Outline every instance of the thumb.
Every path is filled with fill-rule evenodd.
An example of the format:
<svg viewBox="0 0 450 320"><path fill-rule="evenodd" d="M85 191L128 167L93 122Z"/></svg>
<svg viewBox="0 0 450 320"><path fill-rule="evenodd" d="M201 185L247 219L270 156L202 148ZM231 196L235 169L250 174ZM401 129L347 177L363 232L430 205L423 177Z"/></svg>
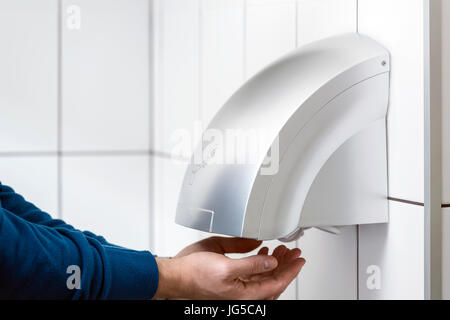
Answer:
<svg viewBox="0 0 450 320"><path fill-rule="evenodd" d="M229 264L230 276L233 278L244 276L249 276L266 272L270 271L276 268L278 264L277 259L272 256L258 255L248 257L239 259L230 259Z"/></svg>

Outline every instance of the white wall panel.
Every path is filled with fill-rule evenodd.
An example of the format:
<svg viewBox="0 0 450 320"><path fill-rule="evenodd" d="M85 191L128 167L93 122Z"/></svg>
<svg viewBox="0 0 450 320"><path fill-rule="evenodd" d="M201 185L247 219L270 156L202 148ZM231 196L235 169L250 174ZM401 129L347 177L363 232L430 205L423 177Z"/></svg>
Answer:
<svg viewBox="0 0 450 320"><path fill-rule="evenodd" d="M154 36L155 58L155 103L153 112L155 117L155 140L153 149L162 152L171 153L174 146L174 132L184 130L193 135L193 123L200 120L200 44L200 0L155 0L155 25Z"/></svg>
<svg viewBox="0 0 450 320"><path fill-rule="evenodd" d="M359 0L359 32L372 37L386 47L391 52L391 85L390 102L388 118L389 172L389 188L390 196L398 198L420 202L424 202L424 0L418 0Z"/></svg>
<svg viewBox="0 0 450 320"><path fill-rule="evenodd" d="M244 9L245 1L239 0L202 0L201 32L201 116L203 124L207 126L212 118L234 92L242 83L244 79Z"/></svg>
<svg viewBox="0 0 450 320"><path fill-rule="evenodd" d="M151 38L149 29L150 21L149 0L63 0L62 11L62 60L63 110L62 114L63 126L63 150L141 150L149 148L150 108L149 95L150 86L149 51Z"/></svg>
<svg viewBox="0 0 450 320"><path fill-rule="evenodd" d="M450 5L450 1L442 0L442 61L442 92L443 96L442 121L442 168L443 174L442 185L443 189L442 200L443 204L450 204L450 89ZM450 208L444 208L442 211L442 250L443 254L442 259L442 271L443 288L442 299L450 299Z"/></svg>
<svg viewBox="0 0 450 320"><path fill-rule="evenodd" d="M304 44L334 35L356 31L357 11L357 5L356 0L298 0L298 40L299 44Z"/></svg>
<svg viewBox="0 0 450 320"><path fill-rule="evenodd" d="M306 263L301 272L298 279L298 299L308 300L313 299L357 299L357 253L356 226L341 228L341 235L335 235L315 229L305 231L305 235L297 241L302 252L302 256L306 259Z"/></svg>
<svg viewBox="0 0 450 320"><path fill-rule="evenodd" d="M450 88L450 13L450 1L446 0L442 0L442 46L442 97L443 101L442 116L442 151L443 159L442 157L443 189L442 199L443 203L450 204Z"/></svg>
<svg viewBox="0 0 450 320"><path fill-rule="evenodd" d="M388 122L389 191L391 197L420 202L424 202L424 50L424 0L377 1L367 0L359 0L359 32L372 37L385 46L391 52L391 86ZM424 299L424 216L423 207L394 203L390 203L390 221L388 226L365 226L360 229L360 297L364 299ZM372 264L381 266L382 281L380 290L367 290L365 269Z"/></svg>
<svg viewBox="0 0 450 320"><path fill-rule="evenodd" d="M389 208L390 212L390 220L388 224L360 226L359 255L359 285L360 299L424 299L424 207L394 202L390 202ZM380 284L379 289L373 286L373 270L370 274L366 273L371 265L379 268ZM368 278L371 285L367 286Z"/></svg>
<svg viewBox="0 0 450 320"><path fill-rule="evenodd" d="M450 208L443 208L442 211L442 298L450 301Z"/></svg>
<svg viewBox="0 0 450 320"><path fill-rule="evenodd" d="M295 11L296 5L294 0L248 0L246 10L247 14L246 19L246 77L250 77L272 62L295 48L296 38L296 13Z"/></svg>
<svg viewBox="0 0 450 320"><path fill-rule="evenodd" d="M25 199L44 211L48 213L54 218L58 218L57 203L57 160L56 156L28 156L24 157L0 157L0 180L2 184L12 187L18 194L22 195Z"/></svg>
<svg viewBox="0 0 450 320"><path fill-rule="evenodd" d="M15 0L13 1L0 1L0 108L1 112L0 123L0 151L54 151L57 147L57 67L58 63L57 54L57 0Z"/></svg>
<svg viewBox="0 0 450 320"><path fill-rule="evenodd" d="M178 163L170 159L153 158L154 172L154 182L153 187L154 193L153 197L154 201L152 208L154 217L153 234L155 238L155 244L154 253L161 256L173 256L186 246L200 239L200 232L175 224L175 216L178 198L187 164Z"/></svg>
<svg viewBox="0 0 450 320"><path fill-rule="evenodd" d="M111 243L134 249L149 249L150 207L149 203L150 189L149 156L106 156L94 157L87 156L83 157L63 157L62 187L63 219L78 229L87 230L103 236Z"/></svg>

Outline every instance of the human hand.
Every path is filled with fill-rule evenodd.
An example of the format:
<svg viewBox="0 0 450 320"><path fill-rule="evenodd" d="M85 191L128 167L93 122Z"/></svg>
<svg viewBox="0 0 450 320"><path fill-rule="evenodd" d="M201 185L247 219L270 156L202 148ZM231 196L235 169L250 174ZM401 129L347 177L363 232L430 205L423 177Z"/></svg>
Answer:
<svg viewBox="0 0 450 320"><path fill-rule="evenodd" d="M252 276L250 280L260 281L263 279L271 277L277 277L284 272L285 269L289 267L289 262L299 257L301 253L301 249L295 248L290 250L285 245L281 245L273 250L272 256L276 258L278 262L278 267L275 269L262 274ZM268 247L264 247L259 250L258 255L268 255L269 251ZM280 295L277 295L270 298L274 300L278 299ZM306 262L303 258L304 264Z"/></svg>
<svg viewBox="0 0 450 320"><path fill-rule="evenodd" d="M159 286L155 298L218 299L276 299L297 275L305 263L305 259L299 258L301 251L297 249L290 250L283 246L278 247L272 256L267 256L268 248L261 249L258 255L239 259L234 259L224 256L225 253L242 253L251 251L260 245L261 241L235 238L223 238L213 237L196 243L187 247L172 259L157 259L160 276Z"/></svg>

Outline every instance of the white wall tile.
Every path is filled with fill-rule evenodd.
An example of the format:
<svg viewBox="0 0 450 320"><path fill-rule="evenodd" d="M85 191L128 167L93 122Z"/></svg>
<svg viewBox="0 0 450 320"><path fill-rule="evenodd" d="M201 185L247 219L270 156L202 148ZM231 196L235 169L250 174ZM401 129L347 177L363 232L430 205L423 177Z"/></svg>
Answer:
<svg viewBox="0 0 450 320"><path fill-rule="evenodd" d="M171 159L153 158L154 174L154 183L153 187L154 193L153 197L154 201L152 207L154 219L153 234L155 238L155 254L162 256L173 256L186 246L200 239L200 232L175 224L175 216L178 198L187 165L173 161Z"/></svg>
<svg viewBox="0 0 450 320"><path fill-rule="evenodd" d="M62 177L63 185L62 199L63 203L63 219L78 229L87 230L103 236L111 243L134 249L149 249L150 207L149 203L150 189L149 156L104 156L94 157L86 156L84 157L64 157L63 162L63 173Z"/></svg>
<svg viewBox="0 0 450 320"><path fill-rule="evenodd" d="M299 44L304 44L334 35L351 32L356 32L357 10L357 5L356 0L298 0L298 40Z"/></svg>
<svg viewBox="0 0 450 320"><path fill-rule="evenodd" d="M51 0L35 1L31 0L0 1L0 109L2 114L0 118L0 151L55 151L57 146L57 32L57 0Z"/></svg>
<svg viewBox="0 0 450 320"><path fill-rule="evenodd" d="M389 162L389 182L390 196L419 202L423 202L424 196L424 41L424 0L399 0L395 1L385 0L359 0L359 32L372 37L386 47L391 52L391 87L388 120Z"/></svg>
<svg viewBox="0 0 450 320"><path fill-rule="evenodd" d="M208 125L210 121L215 114L242 83L244 79L244 9L245 1L239 0L202 0L201 31L201 114L203 125Z"/></svg>
<svg viewBox="0 0 450 320"><path fill-rule="evenodd" d="M295 48L296 38L296 5L294 0L247 0L246 33L246 73L247 79L269 64Z"/></svg>
<svg viewBox="0 0 450 320"><path fill-rule="evenodd" d="M359 268L360 276L359 283L360 299L424 299L424 207L394 202L390 202L390 220L388 224L360 226L359 255ZM367 270L370 265L379 267L381 280L379 289L373 288L369 289L367 285L368 277Z"/></svg>
<svg viewBox="0 0 450 320"><path fill-rule="evenodd" d="M442 291L442 298L446 300L450 300L450 208L443 208L442 211Z"/></svg>
<svg viewBox="0 0 450 320"><path fill-rule="evenodd" d="M22 195L25 199L44 211L48 213L54 218L58 218L57 206L58 202L57 197L57 160L56 156L27 156L25 157L0 157L0 180L2 184L12 187L18 194Z"/></svg>
<svg viewBox="0 0 450 320"><path fill-rule="evenodd" d="M154 35L155 57L155 104L154 108L155 124L155 139L153 149L162 152L170 153L176 141L172 141L175 132L186 129L189 134L193 132L193 123L200 120L200 45L200 11L199 0L155 0L155 26Z"/></svg>
<svg viewBox="0 0 450 320"><path fill-rule="evenodd" d="M341 228L341 235L335 235L315 229L306 230L304 236L298 240L298 245L302 252L302 256L306 259L306 263L301 272L298 279L298 299L308 300L313 299L357 299L357 243L356 226Z"/></svg>
<svg viewBox="0 0 450 320"><path fill-rule="evenodd" d="M450 1L442 0L442 46L442 97L443 101L442 118L442 153L443 189L442 199L443 203L450 203L450 90L447 88L450 88Z"/></svg>
<svg viewBox="0 0 450 320"><path fill-rule="evenodd" d="M63 40L62 44L63 126L63 150L144 150L149 148L150 110L150 82L149 55L150 41L149 0L64 0L62 7L62 26ZM80 12L80 29L74 29L73 27L77 12ZM74 6L80 10L71 11Z"/></svg>

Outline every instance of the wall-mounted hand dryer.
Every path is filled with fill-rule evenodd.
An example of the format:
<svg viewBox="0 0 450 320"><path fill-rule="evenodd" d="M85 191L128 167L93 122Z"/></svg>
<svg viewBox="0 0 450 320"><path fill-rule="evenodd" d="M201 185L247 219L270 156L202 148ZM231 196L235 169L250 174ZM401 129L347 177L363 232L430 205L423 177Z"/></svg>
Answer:
<svg viewBox="0 0 450 320"><path fill-rule="evenodd" d="M248 238L293 240L305 228L316 227L323 228L339 226L388 222L386 122L389 92L390 63L388 51L372 39L358 34L347 34L326 39L306 45L276 61L248 80L221 108L207 128L188 167L180 193L176 216L176 223L192 228L210 232ZM227 139L214 139L208 134L212 130L223 132L252 130L261 136L257 143L264 151L252 162L221 162L214 160L215 155L226 153ZM248 143L245 150L251 150L256 144Z"/></svg>

